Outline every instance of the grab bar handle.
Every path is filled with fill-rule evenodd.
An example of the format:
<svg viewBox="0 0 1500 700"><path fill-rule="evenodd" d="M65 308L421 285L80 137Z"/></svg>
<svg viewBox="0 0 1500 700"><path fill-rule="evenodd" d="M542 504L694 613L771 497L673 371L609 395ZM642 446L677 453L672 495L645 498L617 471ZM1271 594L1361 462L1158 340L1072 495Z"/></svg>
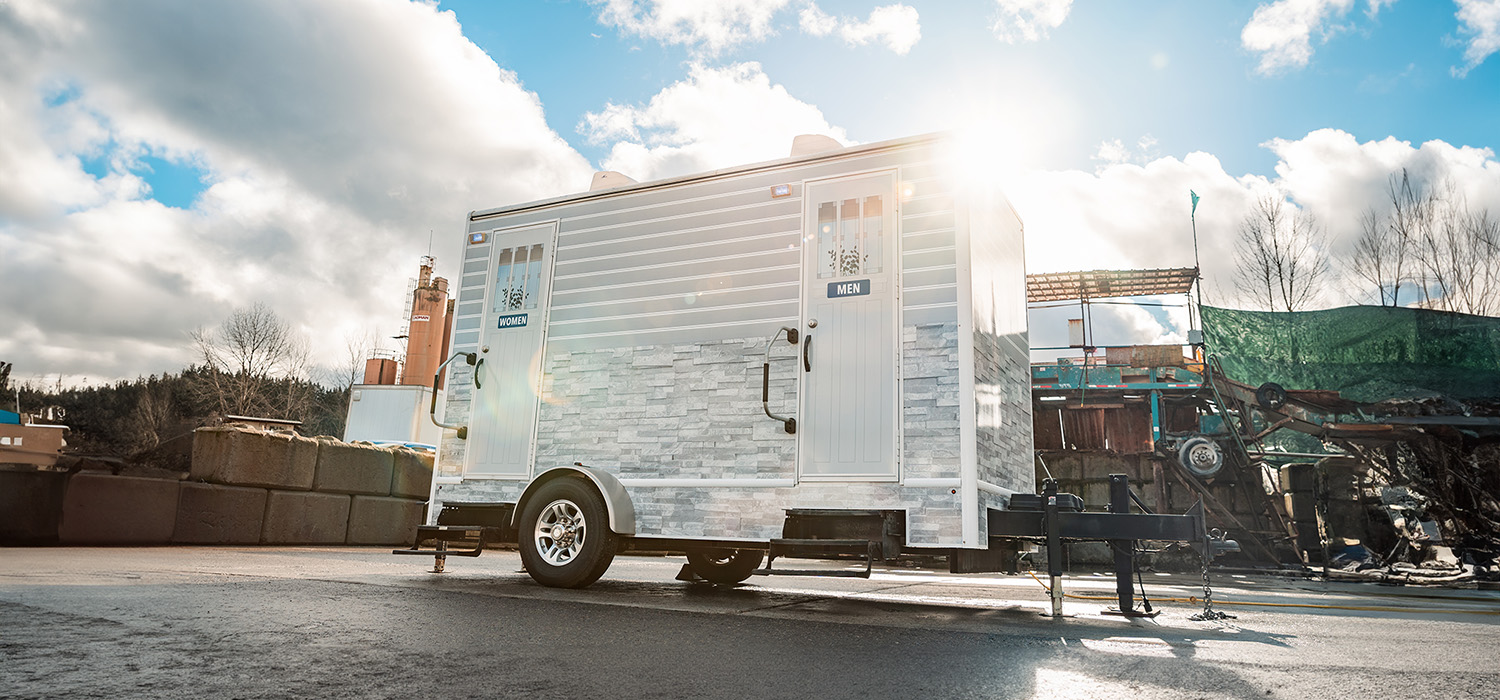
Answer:
<svg viewBox="0 0 1500 700"><path fill-rule="evenodd" d="M447 365L460 358L464 358L465 362L470 365L476 365L478 355L472 353L456 353L441 364L435 372L432 387L432 396L429 413L432 422L439 427L456 430L458 439L467 439L467 427L460 424L450 424L439 421L436 416L437 401L438 391L441 375Z"/></svg>
<svg viewBox="0 0 1500 700"><path fill-rule="evenodd" d="M763 410L769 418L782 422L785 431L789 434L796 434L796 419L792 417L785 417L772 413L769 407L770 359L770 350L777 339L785 334L789 343L796 345L800 337L797 328L781 327L767 342L764 355L762 379L762 396Z"/></svg>

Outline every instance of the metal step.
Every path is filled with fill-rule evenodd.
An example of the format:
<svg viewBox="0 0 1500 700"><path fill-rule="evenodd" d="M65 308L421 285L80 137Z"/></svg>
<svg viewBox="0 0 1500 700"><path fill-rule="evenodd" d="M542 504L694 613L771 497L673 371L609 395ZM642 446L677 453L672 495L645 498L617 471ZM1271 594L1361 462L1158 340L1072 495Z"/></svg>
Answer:
<svg viewBox="0 0 1500 700"><path fill-rule="evenodd" d="M754 575L803 576L852 577L868 579L871 575L873 562L881 557L881 545L878 541L851 539L846 540L824 539L772 539L769 544L766 567L753 571ZM816 569L773 569L773 563L777 557L811 559L835 559L843 555L863 556L865 563L864 571L843 571Z"/></svg>
<svg viewBox="0 0 1500 700"><path fill-rule="evenodd" d="M485 526L463 526L439 525L437 526L418 526L414 543L410 548L393 550L393 554L439 556L456 556L475 557L480 556L485 544ZM474 544L472 549L448 549L450 543ZM428 540L436 540L435 549L422 549L421 545Z"/></svg>

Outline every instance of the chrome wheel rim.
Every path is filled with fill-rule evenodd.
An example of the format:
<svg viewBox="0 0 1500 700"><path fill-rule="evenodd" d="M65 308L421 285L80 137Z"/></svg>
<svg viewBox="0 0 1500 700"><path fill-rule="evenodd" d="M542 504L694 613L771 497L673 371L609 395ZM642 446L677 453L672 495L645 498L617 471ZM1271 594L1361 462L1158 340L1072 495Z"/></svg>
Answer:
<svg viewBox="0 0 1500 700"><path fill-rule="evenodd" d="M580 552L585 541L587 526L584 516L577 504L565 499L559 499L547 505L538 517L534 534L536 550L545 563L554 566L563 566L572 562Z"/></svg>

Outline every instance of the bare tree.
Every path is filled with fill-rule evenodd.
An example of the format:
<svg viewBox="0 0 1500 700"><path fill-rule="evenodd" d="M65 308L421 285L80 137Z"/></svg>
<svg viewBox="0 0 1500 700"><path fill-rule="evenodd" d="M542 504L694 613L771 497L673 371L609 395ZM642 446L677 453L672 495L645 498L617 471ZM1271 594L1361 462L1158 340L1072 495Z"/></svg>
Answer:
<svg viewBox="0 0 1500 700"><path fill-rule="evenodd" d="M1485 209L1473 211L1451 180L1432 188L1415 181L1405 169L1390 176L1387 191L1390 209L1385 215L1369 209L1362 218L1362 230L1346 267L1350 276L1370 285L1381 303L1398 307L1404 289L1410 288L1418 303L1425 307L1483 315L1500 311L1500 229L1500 223Z"/></svg>
<svg viewBox="0 0 1500 700"><path fill-rule="evenodd" d="M368 329L350 333L345 336L344 354L340 358L341 362L332 372L332 383L337 390L347 392L353 385L362 382L366 361L377 347L378 343L375 331Z"/></svg>
<svg viewBox="0 0 1500 700"><path fill-rule="evenodd" d="M1325 231L1310 214L1296 210L1279 198L1267 196L1258 201L1253 211L1246 216L1240 226L1235 257L1235 286L1242 296L1253 304L1275 311L1299 311L1321 296L1329 267Z"/></svg>
<svg viewBox="0 0 1500 700"><path fill-rule="evenodd" d="M172 393L167 382L157 383L154 379L146 384L135 407L125 419L122 429L133 451L149 450L158 446L176 421L178 417L172 404Z"/></svg>
<svg viewBox="0 0 1500 700"><path fill-rule="evenodd" d="M309 357L306 339L292 328L290 324L264 304L257 303L248 309L236 309L218 328L211 331L200 329L192 333L195 347L207 368L199 388L222 414L251 415L288 418L305 414L311 403L313 385L308 381Z"/></svg>
<svg viewBox="0 0 1500 700"><path fill-rule="evenodd" d="M1430 225L1432 206L1430 195L1413 183L1407 170L1403 169L1400 174L1391 174L1388 180L1387 191L1390 209L1387 215L1370 208L1361 216L1361 232L1346 267L1352 276L1374 287L1375 296L1381 305L1398 306L1402 287L1417 282L1413 278L1415 263L1412 254Z"/></svg>
<svg viewBox="0 0 1500 700"><path fill-rule="evenodd" d="M1424 231L1417 250L1417 259L1422 273L1424 300L1429 307L1465 313L1484 315L1498 309L1496 296L1500 291L1500 271L1495 270L1500 261L1500 227L1487 210L1471 211L1453 183L1448 182L1431 198L1432 222Z"/></svg>

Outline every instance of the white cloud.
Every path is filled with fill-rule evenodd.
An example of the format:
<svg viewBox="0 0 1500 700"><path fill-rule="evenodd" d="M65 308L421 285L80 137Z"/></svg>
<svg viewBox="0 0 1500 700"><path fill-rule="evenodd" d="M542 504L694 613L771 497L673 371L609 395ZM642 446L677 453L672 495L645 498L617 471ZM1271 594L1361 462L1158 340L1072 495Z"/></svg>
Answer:
<svg viewBox="0 0 1500 700"><path fill-rule="evenodd" d="M788 156L794 136L809 133L827 134L847 144L849 140L843 129L830 125L819 109L790 95L783 86L771 82L758 63L750 62L715 68L697 64L690 67L688 77L662 90L642 106L608 104L602 111L587 114L578 129L594 144L614 143L601 166L643 181Z"/></svg>
<svg viewBox="0 0 1500 700"><path fill-rule="evenodd" d="M990 28L1000 40L1013 44L1025 41L1035 42L1047 38L1050 31L1062 25L1071 10L1072 0L995 0L997 13Z"/></svg>
<svg viewBox="0 0 1500 700"><path fill-rule="evenodd" d="M840 22L838 18L824 12L813 2L809 2L799 14L799 26L804 33L819 37L826 36L834 32L839 28Z"/></svg>
<svg viewBox="0 0 1500 700"><path fill-rule="evenodd" d="M1276 169L1278 185L1327 224L1336 242L1350 243L1358 231L1358 214L1368 207L1387 209L1386 190L1389 175L1405 168L1417 181L1435 184L1449 179L1472 206L1500 213L1500 163L1491 149L1452 145L1438 139L1417 145L1391 137L1361 143L1350 133L1334 129L1319 129L1297 140L1275 139L1263 144L1279 157Z"/></svg>
<svg viewBox="0 0 1500 700"><path fill-rule="evenodd" d="M1455 0L1459 9L1455 15L1462 25L1462 32L1469 36L1464 56L1466 62L1463 67L1453 67L1452 72L1457 77L1465 77L1469 71L1478 66L1490 56L1500 50L1500 0Z"/></svg>
<svg viewBox="0 0 1500 700"><path fill-rule="evenodd" d="M1158 157L1142 164L1115 162L1090 173L1075 170L1034 173L1012 182L1006 190L1026 223L1028 270L1034 272L1073 270L1192 266L1194 258L1189 189L1202 196L1196 215L1200 255L1211 303L1231 303L1235 237L1241 220L1258 198L1268 195L1287 198L1296 206L1314 214L1329 230L1332 256L1345 255L1359 230L1359 215L1369 207L1384 211L1387 177L1405 167L1420 182L1452 181L1471 206L1500 213L1500 161L1490 149L1456 146L1438 140L1414 145L1394 138L1361 142L1347 132L1323 128L1296 139L1276 139L1263 144L1279 158L1274 177L1229 174L1215 156L1197 151L1184 157ZM1356 284L1336 284L1320 302L1329 305L1364 301ZM1111 141L1104 150L1130 154L1125 144ZM1147 342L1143 334L1123 342Z"/></svg>
<svg viewBox="0 0 1500 700"><path fill-rule="evenodd" d="M16 363L16 375L58 374L109 379L177 369L192 360L186 331L219 322L231 308L262 301L313 336L314 351L336 356L346 330L370 326L393 330L400 320L403 289L434 230L440 273L457 267L456 215L471 209L585 189L590 165L546 126L538 99L462 35L454 16L429 5L352 0L239 4L135 2L129 4L9 1L0 9L0 238L0 357ZM172 209L146 197L147 185L133 171L147 154L204 170L209 186L189 209ZM103 162L102 178L84 172L84 161Z"/></svg>
<svg viewBox="0 0 1500 700"><path fill-rule="evenodd" d="M1132 163L1143 164L1157 157L1156 148L1158 141L1155 137L1148 134L1138 139L1134 149L1124 144L1122 140L1118 139L1107 140L1102 142L1092 159L1099 161L1106 165L1112 165L1124 163Z"/></svg>
<svg viewBox="0 0 1500 700"><path fill-rule="evenodd" d="M1379 12L1385 7L1394 4L1397 0L1368 0L1367 4L1366 15L1372 19L1378 16Z"/></svg>
<svg viewBox="0 0 1500 700"><path fill-rule="evenodd" d="M799 25L803 32L815 36L825 36L837 32L849 45L860 46L873 42L882 44L898 55L906 55L921 38L918 12L915 8L900 4L876 7L865 21L838 18L822 12L812 1L799 13Z"/></svg>
<svg viewBox="0 0 1500 700"><path fill-rule="evenodd" d="M663 43L685 45L713 55L734 45L762 40L773 34L772 19L791 0L588 0L600 8L599 21L632 34L657 40Z"/></svg>
<svg viewBox="0 0 1500 700"><path fill-rule="evenodd" d="M1354 4L1354 0L1278 0L1258 6L1241 34L1242 47L1261 54L1256 71L1264 75L1271 75L1285 70L1306 67L1313 53L1310 42L1313 32L1325 33L1324 26L1329 19L1344 16ZM1381 3L1371 3L1371 13L1377 12Z"/></svg>

